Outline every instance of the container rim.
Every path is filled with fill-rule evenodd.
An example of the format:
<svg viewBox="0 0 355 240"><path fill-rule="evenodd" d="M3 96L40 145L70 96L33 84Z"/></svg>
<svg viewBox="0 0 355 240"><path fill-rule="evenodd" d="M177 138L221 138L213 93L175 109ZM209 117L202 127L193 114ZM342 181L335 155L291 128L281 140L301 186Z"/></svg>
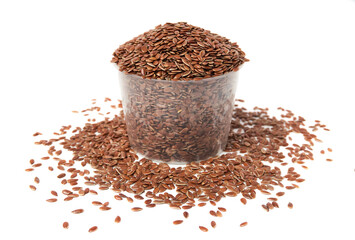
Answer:
<svg viewBox="0 0 355 240"><path fill-rule="evenodd" d="M208 78L204 78L199 80L166 80L160 79L146 78L146 79L134 74L130 74L120 71L118 65L115 63L113 63L115 67L119 72L119 74L123 74L127 76L130 76L136 79L149 80L159 82L183 82L187 83L191 82L210 81L211 81L227 76L232 75L236 75L239 71L243 64L239 66L237 71L233 71L220 75Z"/></svg>

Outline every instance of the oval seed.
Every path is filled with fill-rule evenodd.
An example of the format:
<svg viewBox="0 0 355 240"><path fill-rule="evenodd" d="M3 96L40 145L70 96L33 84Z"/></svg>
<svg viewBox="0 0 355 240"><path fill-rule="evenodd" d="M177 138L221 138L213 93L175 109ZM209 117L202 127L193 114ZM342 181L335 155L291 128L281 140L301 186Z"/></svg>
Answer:
<svg viewBox="0 0 355 240"><path fill-rule="evenodd" d="M36 187L32 185L29 185L30 189L34 191L36 191Z"/></svg>
<svg viewBox="0 0 355 240"><path fill-rule="evenodd" d="M247 226L248 222L244 222L240 224L240 227L244 227Z"/></svg>
<svg viewBox="0 0 355 240"><path fill-rule="evenodd" d="M69 223L67 222L63 222L63 227L64 229L68 229L69 227Z"/></svg>
<svg viewBox="0 0 355 240"><path fill-rule="evenodd" d="M211 221L211 225L214 229L216 226L216 222L215 221Z"/></svg>
<svg viewBox="0 0 355 240"><path fill-rule="evenodd" d="M204 232L208 232L208 229L207 228L203 226L199 226L199 229Z"/></svg>
<svg viewBox="0 0 355 240"><path fill-rule="evenodd" d="M288 204L288 208L292 209L293 207L293 205L290 201Z"/></svg>
<svg viewBox="0 0 355 240"><path fill-rule="evenodd" d="M99 228L96 226L91 227L88 231L90 233L94 232Z"/></svg>
<svg viewBox="0 0 355 240"><path fill-rule="evenodd" d="M77 210L73 210L72 213L77 214L83 213L85 211L82 209L75 209Z"/></svg>
<svg viewBox="0 0 355 240"><path fill-rule="evenodd" d="M189 213L185 211L184 213L183 211L183 215L186 219L187 218L189 217Z"/></svg>
<svg viewBox="0 0 355 240"><path fill-rule="evenodd" d="M118 215L115 219L116 224L117 223L120 223L121 221L121 217L119 216Z"/></svg>
<svg viewBox="0 0 355 240"><path fill-rule="evenodd" d="M37 177L35 177L34 180L35 183L39 184L40 183L40 179Z"/></svg>
<svg viewBox="0 0 355 240"><path fill-rule="evenodd" d="M135 212L142 211L143 209L139 207L135 207L131 209L131 210Z"/></svg>
<svg viewBox="0 0 355 240"><path fill-rule="evenodd" d="M178 225L184 222L182 221L184 220L177 220L173 221L173 223L174 225Z"/></svg>

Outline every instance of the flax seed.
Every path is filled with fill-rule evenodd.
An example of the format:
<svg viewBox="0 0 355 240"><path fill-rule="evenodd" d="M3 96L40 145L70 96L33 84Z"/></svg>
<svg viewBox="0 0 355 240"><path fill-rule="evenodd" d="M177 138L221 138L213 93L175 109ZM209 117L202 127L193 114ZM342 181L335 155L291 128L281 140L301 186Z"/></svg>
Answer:
<svg viewBox="0 0 355 240"><path fill-rule="evenodd" d="M208 232L208 229L207 228L203 226L199 226L199 229L204 232Z"/></svg>
<svg viewBox="0 0 355 240"><path fill-rule="evenodd" d="M84 212L84 210L82 209L75 209L77 210L73 210L72 213L76 214L80 214Z"/></svg>
<svg viewBox="0 0 355 240"><path fill-rule="evenodd" d="M99 228L96 226L91 227L88 231L90 233L94 232Z"/></svg>
<svg viewBox="0 0 355 240"><path fill-rule="evenodd" d="M119 216L118 215L115 219L115 223L120 223L121 221L121 217Z"/></svg>
<svg viewBox="0 0 355 240"><path fill-rule="evenodd" d="M216 228L216 222L215 221L211 221L211 226L212 228Z"/></svg>
<svg viewBox="0 0 355 240"><path fill-rule="evenodd" d="M68 229L69 227L69 223L67 222L63 222L63 227L64 229Z"/></svg>
<svg viewBox="0 0 355 240"><path fill-rule="evenodd" d="M248 222L244 222L240 224L240 227L244 227L248 225Z"/></svg>
<svg viewBox="0 0 355 240"><path fill-rule="evenodd" d="M34 180L35 183L39 184L40 183L40 179L37 177L35 177Z"/></svg>
<svg viewBox="0 0 355 240"><path fill-rule="evenodd" d="M135 207L131 209L133 212L138 212L143 210L143 209L139 207Z"/></svg>
<svg viewBox="0 0 355 240"><path fill-rule="evenodd" d="M177 220L173 221L173 223L174 225L178 225L184 222L182 221L184 220Z"/></svg>

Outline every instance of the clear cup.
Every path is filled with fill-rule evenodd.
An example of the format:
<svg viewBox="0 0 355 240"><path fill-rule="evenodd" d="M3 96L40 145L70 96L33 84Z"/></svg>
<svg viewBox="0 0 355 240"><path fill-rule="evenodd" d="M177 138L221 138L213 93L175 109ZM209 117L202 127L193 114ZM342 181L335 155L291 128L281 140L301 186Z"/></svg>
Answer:
<svg viewBox="0 0 355 240"><path fill-rule="evenodd" d="M227 143L234 105L235 93L238 77L238 72L231 72L220 76L193 81L177 81L149 79L144 79L140 76L127 74L119 71L119 79L122 97L123 108L126 122L129 141L132 148L139 154L146 158L176 164L204 160L211 158L222 153Z"/></svg>

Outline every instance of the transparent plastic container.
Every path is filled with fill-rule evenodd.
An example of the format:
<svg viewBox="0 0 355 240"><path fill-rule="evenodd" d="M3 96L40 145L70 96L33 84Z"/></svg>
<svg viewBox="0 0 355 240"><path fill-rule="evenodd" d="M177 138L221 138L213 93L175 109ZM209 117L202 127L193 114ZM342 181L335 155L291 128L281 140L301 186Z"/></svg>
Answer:
<svg viewBox="0 0 355 240"><path fill-rule="evenodd" d="M149 159L172 163L184 163L208 159L222 153L227 143L234 105L235 93L238 77L238 72L231 72L220 76L194 81L175 81L148 79L144 79L139 76L127 74L119 71L119 78L124 112L129 140L132 148L138 153Z"/></svg>

